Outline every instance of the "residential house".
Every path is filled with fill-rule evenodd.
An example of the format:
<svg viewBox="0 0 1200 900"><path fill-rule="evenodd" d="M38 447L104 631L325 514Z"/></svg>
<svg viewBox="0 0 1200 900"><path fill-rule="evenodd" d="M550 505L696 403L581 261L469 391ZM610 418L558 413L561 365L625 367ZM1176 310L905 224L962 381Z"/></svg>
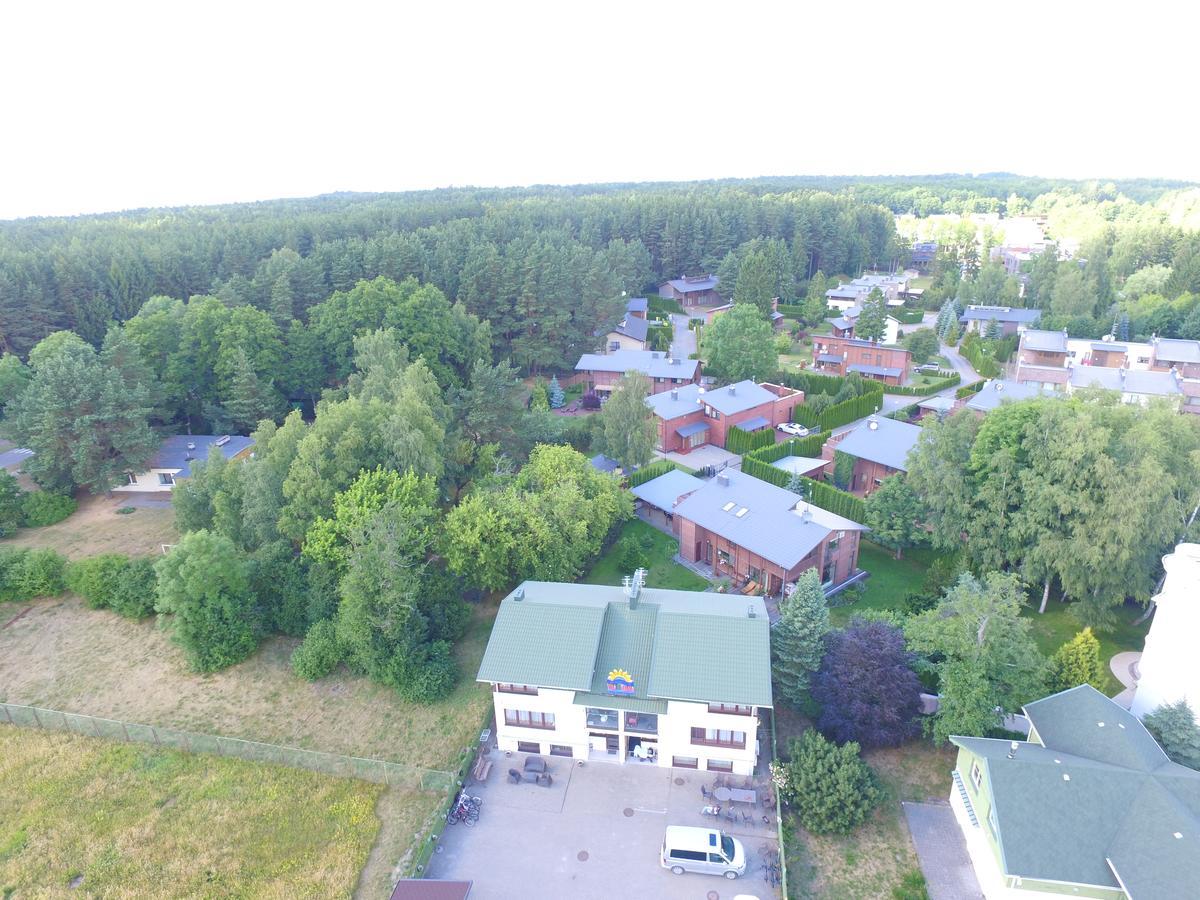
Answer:
<svg viewBox="0 0 1200 900"><path fill-rule="evenodd" d="M627 304L626 312L628 316L641 319L647 319L648 315L648 298L630 298Z"/></svg>
<svg viewBox="0 0 1200 900"><path fill-rule="evenodd" d="M658 431L656 449L665 452L685 452L708 443L724 448L730 427L736 426L747 432L772 427L791 421L794 409L804 401L803 392L779 385L745 380L734 384L709 390L698 384L689 384L647 397L647 403L655 413Z"/></svg>
<svg viewBox="0 0 1200 900"><path fill-rule="evenodd" d="M851 307L843 312L841 316L827 319L832 328L831 335L835 337L844 337L851 338L855 337L855 328L858 318L862 311L861 307ZM895 316L887 315L885 321L885 333L880 343L887 345L897 344L901 335L901 323Z"/></svg>
<svg viewBox="0 0 1200 900"><path fill-rule="evenodd" d="M1046 331L1027 328L1020 336L1018 352L1021 363L1036 366L1064 367L1068 359L1068 335L1066 331Z"/></svg>
<svg viewBox="0 0 1200 900"><path fill-rule="evenodd" d="M682 359L671 356L669 352L642 350L626 350L622 349L603 354L583 354L575 367L577 374L570 379L571 384L583 383L585 390L593 390L601 394L608 394L627 371L637 371L650 377L652 394L667 391L675 387L698 382L700 377L700 366L698 360Z"/></svg>
<svg viewBox="0 0 1200 900"><path fill-rule="evenodd" d="M960 320L965 332L972 331L986 335L990 321L998 322L1002 336L1018 334L1035 325L1040 320L1041 310L999 306L972 305L968 306Z"/></svg>
<svg viewBox="0 0 1200 900"><path fill-rule="evenodd" d="M837 310L844 312L854 307L860 307L871 290L861 285L840 284L835 288L828 289L825 293L828 307Z"/></svg>
<svg viewBox="0 0 1200 900"><path fill-rule="evenodd" d="M1039 383L1013 381L1002 379L994 379L986 382L979 391L961 401L961 405L978 413L985 414L1007 402L1017 402L1043 396L1056 397L1063 396L1058 391Z"/></svg>
<svg viewBox="0 0 1200 900"><path fill-rule="evenodd" d="M1122 402L1146 405L1154 398L1166 398L1177 403L1182 403L1184 395L1182 378L1177 371L1145 371L1084 366L1069 367L1068 394L1083 388L1101 388L1120 392Z"/></svg>
<svg viewBox="0 0 1200 900"><path fill-rule="evenodd" d="M1027 741L951 736L950 741L959 748L949 799L981 888L987 900L1071 896L1113 899L1183 900L1196 897L1200 879L1200 772L1172 762L1137 718L1089 685L1082 685L1024 706L1031 727Z"/></svg>
<svg viewBox="0 0 1200 900"><path fill-rule="evenodd" d="M1200 378L1200 341L1156 338L1152 342L1152 354L1149 367L1156 371L1168 371L1173 368L1179 371L1182 376L1189 379Z"/></svg>
<svg viewBox="0 0 1200 900"><path fill-rule="evenodd" d="M678 538L680 526L674 516L674 510L685 497L704 486L705 482L678 469L673 469L658 477L631 488L631 492L636 499L635 511L651 524L668 529Z"/></svg>
<svg viewBox="0 0 1200 900"><path fill-rule="evenodd" d="M500 605L477 677L493 689L497 743L501 750L596 762L650 765L750 776L758 762L760 712L773 706L768 614L762 598L645 588L639 571L624 587L529 581L518 586Z"/></svg>
<svg viewBox="0 0 1200 900"><path fill-rule="evenodd" d="M951 397L937 395L917 402L918 414L918 419L923 419L930 416L940 419L945 417L955 411L958 407L958 403Z"/></svg>
<svg viewBox="0 0 1200 900"><path fill-rule="evenodd" d="M867 527L812 505L792 492L733 469L726 469L704 486L683 499L675 508L675 516L679 521L680 553L684 560L709 566L714 577L728 577L738 586L752 583L770 595L776 595L808 569L816 568L827 591L842 584L856 574L860 535Z"/></svg>
<svg viewBox="0 0 1200 900"><path fill-rule="evenodd" d="M1165 577L1161 590L1153 599L1154 614L1138 665L1138 677L1130 710L1140 718L1164 705L1186 700L1200 726L1200 655L1196 651L1196 638L1200 630L1200 543L1180 543L1163 560Z"/></svg>
<svg viewBox="0 0 1200 900"><path fill-rule="evenodd" d="M687 307L719 305L725 302L717 291L719 279L716 275L709 274L701 276L685 276L665 282L659 286L659 295L666 298L677 300L682 306Z"/></svg>
<svg viewBox="0 0 1200 900"><path fill-rule="evenodd" d="M912 244L910 258L912 266L921 272L927 272L936 257L938 246L937 241L917 241Z"/></svg>
<svg viewBox="0 0 1200 900"><path fill-rule="evenodd" d="M649 324L645 318L638 318L627 312L626 316L605 334L605 347L607 351L628 350L634 350L638 351L648 349L648 343L647 339Z"/></svg>
<svg viewBox="0 0 1200 900"><path fill-rule="evenodd" d="M855 458L847 490L864 498L883 483L884 479L898 472L906 472L908 455L918 442L923 429L919 426L876 415L872 415L851 431L832 436L823 447L822 457L829 460L835 460L835 452L839 451Z"/></svg>
<svg viewBox="0 0 1200 900"><path fill-rule="evenodd" d="M244 459L251 455L254 444L253 439L245 436L217 435L175 435L164 438L147 471L139 473L130 472L126 474L127 483L113 488L116 492L170 492L177 482L191 476L191 467L194 462L206 460L212 448L217 448L226 460Z"/></svg>
<svg viewBox="0 0 1200 900"><path fill-rule="evenodd" d="M906 349L896 346L889 346L873 341L855 338L836 337L831 335L813 335L814 368L822 373L843 376L856 371L865 377L891 384L899 385L909 381L911 374L911 353Z"/></svg>
<svg viewBox="0 0 1200 900"><path fill-rule="evenodd" d="M891 274L869 273L851 281L852 286L865 288L867 292L864 298L873 290L879 290L883 296L888 307L898 307L904 305L904 295L908 287L908 277L903 274Z"/></svg>
<svg viewBox="0 0 1200 900"><path fill-rule="evenodd" d="M716 307L712 307L697 311L691 318L700 319L704 325L709 325L719 316L732 310L736 304L729 302ZM784 315L778 311L779 298L772 298L772 311L770 318L773 327L777 329L783 327Z"/></svg>

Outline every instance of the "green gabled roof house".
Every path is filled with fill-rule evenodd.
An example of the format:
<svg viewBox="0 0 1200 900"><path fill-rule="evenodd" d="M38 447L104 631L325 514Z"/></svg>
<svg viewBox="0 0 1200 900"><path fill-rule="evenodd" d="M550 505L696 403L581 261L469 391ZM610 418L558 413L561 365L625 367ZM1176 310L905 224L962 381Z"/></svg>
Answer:
<svg viewBox="0 0 1200 900"><path fill-rule="evenodd" d="M772 706L768 615L762 599L642 587L639 572L622 587L527 581L502 600L477 678L493 687L497 745L503 751L542 754L622 764L629 763L751 774L757 760L759 710Z"/></svg>
<svg viewBox="0 0 1200 900"><path fill-rule="evenodd" d="M988 898L1020 898L1042 895L1144 900L1181 900L1200 897L1200 772L1172 762L1136 717L1090 686L1083 685L1028 704L1024 711L1031 724L1028 742L954 736L950 739L959 749L950 798L982 889Z"/></svg>

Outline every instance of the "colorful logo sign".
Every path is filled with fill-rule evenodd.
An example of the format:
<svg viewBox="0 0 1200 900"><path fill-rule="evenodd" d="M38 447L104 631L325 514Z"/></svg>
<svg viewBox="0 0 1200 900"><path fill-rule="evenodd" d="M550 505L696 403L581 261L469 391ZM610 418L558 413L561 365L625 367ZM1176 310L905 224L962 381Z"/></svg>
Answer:
<svg viewBox="0 0 1200 900"><path fill-rule="evenodd" d="M621 669L614 669L609 672L606 682L607 693L614 695L630 696L635 693L635 688L632 676L628 671Z"/></svg>

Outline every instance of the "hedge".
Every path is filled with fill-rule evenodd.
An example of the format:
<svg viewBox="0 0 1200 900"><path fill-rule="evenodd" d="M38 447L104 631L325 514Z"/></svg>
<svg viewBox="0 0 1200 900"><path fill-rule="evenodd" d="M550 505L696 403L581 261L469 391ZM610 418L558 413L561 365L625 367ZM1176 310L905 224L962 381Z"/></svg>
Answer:
<svg viewBox="0 0 1200 900"><path fill-rule="evenodd" d="M987 381L981 380L968 385L961 387L957 390L955 395L956 399L962 399L980 391Z"/></svg>
<svg viewBox="0 0 1200 900"><path fill-rule="evenodd" d="M676 468L675 464L670 460L666 459L658 459L628 475L628 487L635 487L669 472Z"/></svg>
<svg viewBox="0 0 1200 900"><path fill-rule="evenodd" d="M783 442L755 450L748 454L746 458L768 463L790 456L800 456L814 458L819 456L824 445L831 435L832 431L824 431L801 438L795 437Z"/></svg>
<svg viewBox="0 0 1200 900"><path fill-rule="evenodd" d="M864 523L866 514L865 501L854 495L826 483L801 476L801 480L808 492L808 498L815 506L859 523ZM757 459L745 458L742 464L742 472L779 487L786 487L791 479L790 473Z"/></svg>
<svg viewBox="0 0 1200 900"><path fill-rule="evenodd" d="M0 552L0 601L23 601L43 596L55 596L65 592L64 572L67 560L51 549L2 548Z"/></svg>
<svg viewBox="0 0 1200 900"><path fill-rule="evenodd" d="M822 393L831 395L835 395L846 380L839 376L832 376L809 371L789 372L780 370L775 376L775 383L803 391L806 395Z"/></svg>
<svg viewBox="0 0 1200 900"><path fill-rule="evenodd" d="M804 318L804 307L800 305L790 304L781 304L778 305L777 311L785 316L795 318Z"/></svg>
<svg viewBox="0 0 1200 900"><path fill-rule="evenodd" d="M73 497L45 491L35 491L25 494L22 500L22 510L23 524L27 527L44 527L64 520L76 510L78 504Z"/></svg>
<svg viewBox="0 0 1200 900"><path fill-rule="evenodd" d="M924 386L902 386L886 384L882 386L884 393L903 396L927 396L958 385L961 381L961 375L956 372L947 377Z"/></svg>
<svg viewBox="0 0 1200 900"><path fill-rule="evenodd" d="M773 429L765 428L752 432L748 432L734 426L727 431L725 449L732 453L743 454L775 444Z"/></svg>
<svg viewBox="0 0 1200 900"><path fill-rule="evenodd" d="M915 403L898 409L886 415L886 417L894 420L908 422L919 410L919 404Z"/></svg>
<svg viewBox="0 0 1200 900"><path fill-rule="evenodd" d="M869 415L882 407L883 393L881 387L871 386L866 393L859 396L828 407L810 424L806 422L801 423L811 427L816 426L822 431L827 431Z"/></svg>
<svg viewBox="0 0 1200 900"><path fill-rule="evenodd" d="M924 310L901 308L893 308L888 311L888 315L890 315L897 319L901 324L916 324L923 321L924 314Z"/></svg>

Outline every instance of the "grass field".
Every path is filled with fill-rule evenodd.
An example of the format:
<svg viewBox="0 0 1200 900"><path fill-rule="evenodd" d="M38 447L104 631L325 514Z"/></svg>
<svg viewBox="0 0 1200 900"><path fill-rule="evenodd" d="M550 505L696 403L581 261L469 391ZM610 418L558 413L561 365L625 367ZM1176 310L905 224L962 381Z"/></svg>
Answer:
<svg viewBox="0 0 1200 900"><path fill-rule="evenodd" d="M924 579L925 571L934 556L930 551L923 549L906 550L901 560L896 560L893 552L865 540L860 543L859 567L870 573L871 577L864 582L865 590L861 598L855 603L831 609L831 620L835 626L843 626L858 612L868 608L877 609L897 608L905 594L919 590Z"/></svg>
<svg viewBox="0 0 1200 900"><path fill-rule="evenodd" d="M709 582L672 560L678 549L678 541L638 519L634 519L624 525L621 534L642 534L651 544L651 562L647 568L646 587L703 591L709 587ZM615 545L607 553L600 557L582 582L590 584L621 585L623 576L632 574L621 569L616 558L617 553Z"/></svg>
<svg viewBox="0 0 1200 900"><path fill-rule="evenodd" d="M179 537L173 523L173 511L168 503L136 506L131 514L118 514L116 510L145 500L134 500L118 494L112 497L88 496L81 499L77 511L61 522L45 527L19 530L17 534L0 542L0 546L15 546L53 549L70 559L78 559L103 553L121 553L129 555L161 554L161 545L175 543Z"/></svg>
<svg viewBox="0 0 1200 900"><path fill-rule="evenodd" d="M229 896L274 898L351 896L380 825L374 811L382 786L291 769L69 735L22 729L0 725L0 895L7 897L60 896L113 897Z"/></svg>
<svg viewBox="0 0 1200 900"><path fill-rule="evenodd" d="M1108 662L1117 652L1142 650L1150 622L1137 626L1132 623L1142 612L1141 607L1127 606L1118 611L1120 624L1110 631L1095 631L1100 643L1100 656L1106 667L1107 685L1099 687L1110 696L1119 693L1123 688L1107 667ZM1023 610L1023 614L1033 622L1032 632L1040 650L1049 657L1063 644L1075 636L1083 627L1072 614L1069 605L1052 599L1045 614L1038 614L1036 605L1031 604Z"/></svg>

